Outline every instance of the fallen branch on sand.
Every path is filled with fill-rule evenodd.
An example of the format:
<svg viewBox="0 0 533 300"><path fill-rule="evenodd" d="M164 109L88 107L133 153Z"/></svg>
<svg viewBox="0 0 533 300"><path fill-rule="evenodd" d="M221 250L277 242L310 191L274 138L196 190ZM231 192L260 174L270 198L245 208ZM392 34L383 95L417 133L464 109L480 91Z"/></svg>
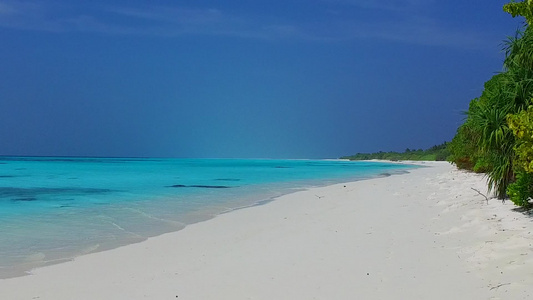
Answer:
<svg viewBox="0 0 533 300"><path fill-rule="evenodd" d="M504 284L500 284L491 288L490 290L493 290L505 285L509 285L512 283L502 283Z"/></svg>
<svg viewBox="0 0 533 300"><path fill-rule="evenodd" d="M485 195L483 194L478 190L474 188L470 188L475 191L486 199L487 205L488 203L489 198Z"/></svg>

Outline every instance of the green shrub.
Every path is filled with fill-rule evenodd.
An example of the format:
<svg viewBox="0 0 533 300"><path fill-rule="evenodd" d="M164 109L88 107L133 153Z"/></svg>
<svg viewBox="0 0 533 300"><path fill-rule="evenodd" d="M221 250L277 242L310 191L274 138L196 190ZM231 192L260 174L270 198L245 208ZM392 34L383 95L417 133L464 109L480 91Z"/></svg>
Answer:
<svg viewBox="0 0 533 300"><path fill-rule="evenodd" d="M443 148L445 149L439 149L435 156L435 160L438 161L446 161L447 157L451 156L450 155L450 153L447 148Z"/></svg>
<svg viewBox="0 0 533 300"><path fill-rule="evenodd" d="M473 170L474 165L470 157L459 157L461 158L453 157L453 155L450 159L452 162L456 164L456 165L459 169L468 170Z"/></svg>
<svg viewBox="0 0 533 300"><path fill-rule="evenodd" d="M483 158L479 158L476 162L473 168L473 171L477 173L485 173L490 172L491 168L491 164L485 159Z"/></svg>
<svg viewBox="0 0 533 300"><path fill-rule="evenodd" d="M524 172L519 172L516 176L516 181L508 186L507 192L509 197L514 204L526 208L531 208L531 204L528 202L529 198L533 196L533 174Z"/></svg>

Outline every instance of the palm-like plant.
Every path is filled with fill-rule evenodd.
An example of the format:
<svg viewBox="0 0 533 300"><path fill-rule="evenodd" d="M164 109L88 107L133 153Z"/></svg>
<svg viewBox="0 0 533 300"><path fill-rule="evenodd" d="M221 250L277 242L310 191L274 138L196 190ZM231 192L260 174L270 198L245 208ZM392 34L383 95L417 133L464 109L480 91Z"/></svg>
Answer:
<svg viewBox="0 0 533 300"><path fill-rule="evenodd" d="M484 160L491 166L487 173L488 179L489 190L494 190L498 198L503 199L506 197L506 190L509 183L511 183L514 177L513 168L513 162L514 154L513 150L514 142L514 136L507 124L507 116L512 109L512 106L507 104L499 106L491 101L481 99L477 104L477 108L469 110L469 118L471 123L480 134L478 142L478 146L482 155Z"/></svg>
<svg viewBox="0 0 533 300"><path fill-rule="evenodd" d="M495 191L496 196L500 199L505 199L507 196L507 189L509 185L514 181L515 175L513 169L513 158L514 154L511 150L503 155L500 153L491 153L490 155L493 166L491 170L487 173L488 179L488 187L490 191Z"/></svg>
<svg viewBox="0 0 533 300"><path fill-rule="evenodd" d="M513 37L509 37L504 43L504 51L506 57L504 61L504 68L508 70L515 68L524 68L531 69L533 66L533 33L531 28L527 27L524 29L518 29Z"/></svg>

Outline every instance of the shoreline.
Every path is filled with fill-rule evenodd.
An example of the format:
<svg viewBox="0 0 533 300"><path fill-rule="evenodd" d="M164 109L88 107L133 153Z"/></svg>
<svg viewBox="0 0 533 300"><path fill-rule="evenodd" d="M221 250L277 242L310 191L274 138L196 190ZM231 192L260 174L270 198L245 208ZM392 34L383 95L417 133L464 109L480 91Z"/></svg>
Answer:
<svg viewBox="0 0 533 300"><path fill-rule="evenodd" d="M379 172L388 172L390 167L400 169L406 167L392 164L382 165L378 164L326 162L319 160L285 160L259 161L242 159L230 160L218 160L209 163L205 160L187 159L155 160L142 160L132 163L117 159L85 160L64 161L56 158L53 162L46 161L42 167L43 172L18 171L27 169L35 163L16 160L9 163L6 171L12 176L3 181L8 195L2 205L2 224L7 229L2 235L0 279L23 276L30 270L67 261L86 254L108 250L139 242L162 234L181 230L184 226L210 219L219 214L256 205L280 196L313 187L330 185L335 183L379 176ZM89 189L78 192L59 189L50 191L53 195L47 195L45 190L33 188L29 175L48 179L57 176L55 180L44 180L44 186L57 187L83 185ZM109 172L101 172L116 163L125 163L123 170L135 170L139 172L117 172L108 180L95 180L90 177L111 176ZM184 174L209 166L208 172L189 180ZM184 183L201 187L193 189L173 189L173 185L179 186ZM152 176L152 172L160 174L145 184L141 174ZM63 172L46 171L49 166L59 168ZM222 185L233 188L219 190L209 189ZM87 199L84 195L94 189L99 189ZM11 190L10 185L28 188ZM29 180L18 180L18 176L25 176ZM89 172L77 172L95 167Z"/></svg>
<svg viewBox="0 0 533 300"><path fill-rule="evenodd" d="M35 267L29 268L22 266L19 268L12 268L0 274L0 280L26 276L30 276L34 270L68 262L75 260L79 257L95 253L109 251L117 248L126 247L133 244L141 243L147 240L161 235L178 232L189 226L216 218L221 215L229 214L235 211L252 208L252 207L266 205L286 195L317 188L329 186L341 183L330 183L330 184L311 186L313 187L302 187L280 190L279 195L266 197L266 198L252 202L239 206L228 208L225 210L214 212L209 214L205 214L193 212L189 215L187 215L186 222L179 222L183 225L181 228L156 234L156 235L144 237L136 241L125 242L123 241L115 243L117 244L103 246L99 244L94 246L93 248L75 256L67 256L45 262ZM378 174L371 177L359 179L350 182L369 180L398 175L407 174L409 171L401 170L397 170L393 172L387 172Z"/></svg>
<svg viewBox="0 0 533 300"><path fill-rule="evenodd" d="M486 191L485 179L478 174L465 173L446 163L427 162L419 165L431 167L410 169L409 173L314 188L285 195L263 204L234 210L203 222L192 224L179 231L169 233L115 249L83 255L71 261L32 270L33 275L0 280L0 295L7 299L166 299L171 298L192 299L347 299L356 297L365 299L416 298L449 299L524 299L529 296L528 285L533 278L528 270L533 260L530 244L533 240L527 228L532 220L513 211L511 202L501 205L500 201L492 199L487 206L484 198L470 188Z"/></svg>

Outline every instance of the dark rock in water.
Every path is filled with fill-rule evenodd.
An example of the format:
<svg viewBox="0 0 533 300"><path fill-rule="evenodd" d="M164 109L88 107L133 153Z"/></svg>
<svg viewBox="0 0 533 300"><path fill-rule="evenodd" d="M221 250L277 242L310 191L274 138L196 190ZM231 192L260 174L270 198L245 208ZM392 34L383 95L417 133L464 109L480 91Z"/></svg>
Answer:
<svg viewBox="0 0 533 300"><path fill-rule="evenodd" d="M231 188L230 186L214 185L183 185L179 184L177 185L173 185L168 187L179 188L201 188L218 189Z"/></svg>
<svg viewBox="0 0 533 300"><path fill-rule="evenodd" d="M227 181L234 182L239 181L242 179L232 178L219 178L214 180L219 181Z"/></svg>
<svg viewBox="0 0 533 300"><path fill-rule="evenodd" d="M230 186L214 185L193 185L190 187L203 188L214 188L218 189L223 188L231 188Z"/></svg>
<svg viewBox="0 0 533 300"><path fill-rule="evenodd" d="M34 197L22 197L20 198L14 198L11 200L18 202L18 201L25 202L35 201L38 199Z"/></svg>

